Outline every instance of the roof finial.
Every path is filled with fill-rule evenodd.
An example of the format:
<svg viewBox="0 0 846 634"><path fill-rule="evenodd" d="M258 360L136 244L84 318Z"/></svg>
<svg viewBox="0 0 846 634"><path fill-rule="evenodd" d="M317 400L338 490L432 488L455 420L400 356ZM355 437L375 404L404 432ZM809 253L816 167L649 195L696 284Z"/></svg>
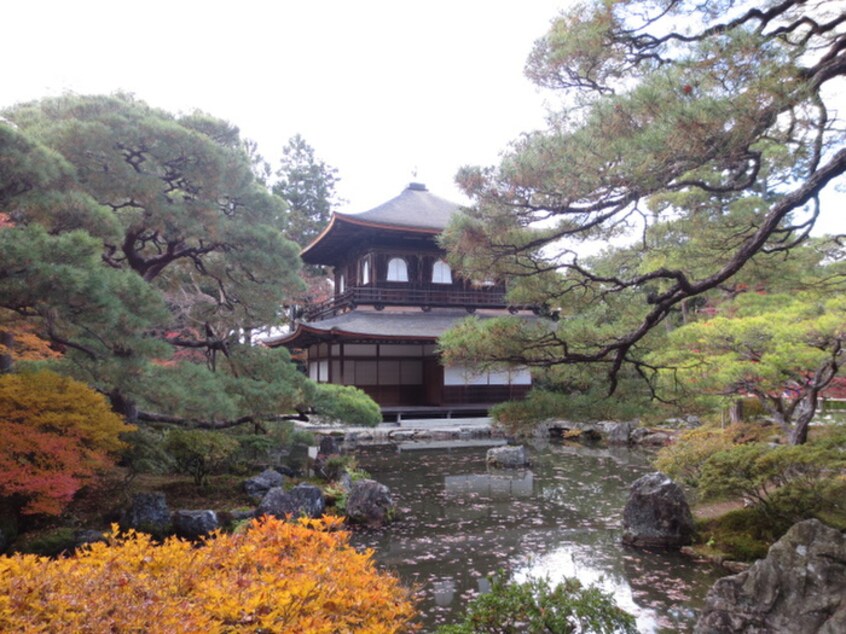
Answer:
<svg viewBox="0 0 846 634"><path fill-rule="evenodd" d="M418 168L416 164L411 171L412 180L409 184L408 189L412 190L421 191L428 191L424 183L417 182Z"/></svg>

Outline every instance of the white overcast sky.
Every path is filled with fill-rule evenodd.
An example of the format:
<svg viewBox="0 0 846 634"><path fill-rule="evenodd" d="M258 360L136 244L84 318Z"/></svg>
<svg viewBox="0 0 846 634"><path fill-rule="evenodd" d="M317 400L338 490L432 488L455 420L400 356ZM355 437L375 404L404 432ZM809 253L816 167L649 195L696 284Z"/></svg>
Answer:
<svg viewBox="0 0 846 634"><path fill-rule="evenodd" d="M199 109L236 124L275 166L287 139L299 132L315 149L317 156L339 170L338 194L349 202L339 210L352 213L367 210L397 195L411 179L425 182L433 193L462 204L467 202L453 182L460 165L496 165L500 153L520 134L544 126L545 100L552 97L536 88L523 76L523 66L535 40L544 34L551 20L573 0L391 0L280 0L227 2L183 0L129 2L117 0L12 0L0 4L3 34L0 38L0 107L69 91L79 94L130 92L152 105L177 113ZM825 197L820 230L846 232L842 209L844 196L833 195L831 185Z"/></svg>
<svg viewBox="0 0 846 634"><path fill-rule="evenodd" d="M466 203L453 180L462 164L494 164L509 142L525 131L544 126L544 96L523 75L523 66L533 44L568 0L429 0L425 2L363 0L198 2L182 0L133 2L82 0L13 0L0 5L2 77L0 107L65 92L99 94L127 91L155 106L174 112L202 110L236 124L275 166L287 139L299 132L315 149L317 156L340 171L339 195L348 201L342 211L361 212L397 195L412 179L424 182L435 195Z"/></svg>

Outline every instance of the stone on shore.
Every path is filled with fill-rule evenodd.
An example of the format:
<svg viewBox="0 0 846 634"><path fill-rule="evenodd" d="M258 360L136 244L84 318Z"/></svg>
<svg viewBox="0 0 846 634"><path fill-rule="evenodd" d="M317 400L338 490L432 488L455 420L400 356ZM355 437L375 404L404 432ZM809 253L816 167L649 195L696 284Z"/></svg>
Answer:
<svg viewBox="0 0 846 634"><path fill-rule="evenodd" d="M303 516L316 518L321 516L325 509L325 501L321 490L317 486L306 484L301 484L286 492L282 487L271 488L263 498L256 511L255 516L272 515L283 520L286 516L298 517Z"/></svg>
<svg viewBox="0 0 846 634"><path fill-rule="evenodd" d="M212 510L177 510L172 517L173 528L177 536L192 540L196 540L209 534L220 527L220 522L217 513Z"/></svg>
<svg viewBox="0 0 846 634"><path fill-rule="evenodd" d="M694 523L688 504L680 487L664 474L659 472L653 472L638 479L632 485L624 511L623 524L624 529L623 542L636 547L647 548L668 548L675 549L691 544L694 532Z"/></svg>
<svg viewBox="0 0 846 634"><path fill-rule="evenodd" d="M170 533L172 527L171 522L171 514L168 507L165 494L160 492L152 492L148 493L138 493L133 496L131 506L122 514L119 524L122 530L132 529L150 534L156 537L160 538Z"/></svg>
<svg viewBox="0 0 846 634"><path fill-rule="evenodd" d="M250 478L244 481L244 489L247 494L256 501L260 501L271 488L283 486L284 476L276 470L268 468L258 475Z"/></svg>
<svg viewBox="0 0 846 634"><path fill-rule="evenodd" d="M846 535L814 519L797 523L771 547L766 558L757 561L746 571L718 580L710 590L695 629L694 634L770 633L787 634L836 634L846 632Z"/></svg>

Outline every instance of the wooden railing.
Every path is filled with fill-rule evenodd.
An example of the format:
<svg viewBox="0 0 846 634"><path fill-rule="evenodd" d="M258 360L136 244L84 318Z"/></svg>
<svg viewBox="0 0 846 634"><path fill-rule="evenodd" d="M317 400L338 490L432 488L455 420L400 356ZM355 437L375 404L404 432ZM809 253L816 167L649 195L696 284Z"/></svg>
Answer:
<svg viewBox="0 0 846 634"><path fill-rule="evenodd" d="M371 305L377 308L388 306L418 306L424 309L435 307L462 307L470 310L478 308L507 308L504 292L500 289L447 290L409 287L400 288L367 286L349 288L344 292L326 301L310 305L305 308L303 315L306 321L314 321L328 318L361 305Z"/></svg>

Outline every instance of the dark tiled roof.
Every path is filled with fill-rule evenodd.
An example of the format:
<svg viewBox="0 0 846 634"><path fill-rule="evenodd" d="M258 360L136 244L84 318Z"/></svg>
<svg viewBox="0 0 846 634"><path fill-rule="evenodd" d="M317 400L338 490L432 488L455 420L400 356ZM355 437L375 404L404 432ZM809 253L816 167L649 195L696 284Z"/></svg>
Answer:
<svg viewBox="0 0 846 634"><path fill-rule="evenodd" d="M400 195L368 211L355 214L334 213L327 227L301 253L302 259L309 264L336 265L345 259L350 249L369 241L378 235L380 240L388 234L423 237L430 240L445 229L451 218L462 207L457 203L451 202L429 193L424 185L412 182Z"/></svg>
<svg viewBox="0 0 846 634"><path fill-rule="evenodd" d="M370 210L356 214L336 214L341 217L383 225L414 228L443 230L454 213L459 210L460 205L431 194L424 185L417 183L411 183L400 195Z"/></svg>

